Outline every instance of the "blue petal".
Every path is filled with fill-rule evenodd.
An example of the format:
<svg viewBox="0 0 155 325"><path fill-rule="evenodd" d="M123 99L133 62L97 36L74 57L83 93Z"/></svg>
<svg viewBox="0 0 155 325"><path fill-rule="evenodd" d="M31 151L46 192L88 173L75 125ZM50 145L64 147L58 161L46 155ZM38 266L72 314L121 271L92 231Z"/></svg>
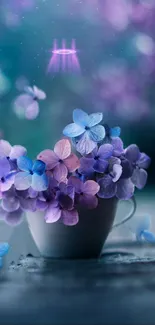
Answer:
<svg viewBox="0 0 155 325"><path fill-rule="evenodd" d="M136 218L135 223L137 223L136 226L136 236L137 236L143 232L144 230L148 230L150 228L151 224L151 219L150 217L146 215L147 216Z"/></svg>
<svg viewBox="0 0 155 325"><path fill-rule="evenodd" d="M9 248L9 244L7 243L0 243L0 257L2 257L8 253Z"/></svg>
<svg viewBox="0 0 155 325"><path fill-rule="evenodd" d="M73 120L75 124L79 124L78 125L83 127L88 126L89 117L88 114L81 109L74 109L73 114Z"/></svg>
<svg viewBox="0 0 155 325"><path fill-rule="evenodd" d="M147 241L151 243L155 243L155 235L151 232L147 230L144 230L142 233L142 235L146 241Z"/></svg>
<svg viewBox="0 0 155 325"><path fill-rule="evenodd" d="M91 140L93 140L95 142L100 142L104 139L105 135L105 128L101 125L95 125L97 126L93 126L90 130L89 132L88 130Z"/></svg>
<svg viewBox="0 0 155 325"><path fill-rule="evenodd" d="M69 137L74 138L84 133L85 131L84 127L81 126L74 123L72 123L68 125L64 128L63 133L65 136Z"/></svg>
<svg viewBox="0 0 155 325"><path fill-rule="evenodd" d="M46 165L43 161L39 160L36 160L33 165L32 171L37 174L40 175L41 175L45 172L46 166Z"/></svg>
<svg viewBox="0 0 155 325"><path fill-rule="evenodd" d="M102 121L103 117L103 114L101 113L92 113L94 114L90 114L89 117L88 124L87 125L88 127L92 127L98 124Z"/></svg>
<svg viewBox="0 0 155 325"><path fill-rule="evenodd" d="M121 133L121 128L119 127L113 127L115 128L110 128L110 136L113 137L119 137Z"/></svg>
<svg viewBox="0 0 155 325"><path fill-rule="evenodd" d="M32 186L33 190L38 191L45 191L48 187L48 178L46 174L44 173L43 175L39 175L35 173L34 175L33 173L32 179L32 183L31 188Z"/></svg>
<svg viewBox="0 0 155 325"><path fill-rule="evenodd" d="M17 161L18 168L23 171L31 171L33 167L33 161L27 157L23 156L22 156L18 158Z"/></svg>

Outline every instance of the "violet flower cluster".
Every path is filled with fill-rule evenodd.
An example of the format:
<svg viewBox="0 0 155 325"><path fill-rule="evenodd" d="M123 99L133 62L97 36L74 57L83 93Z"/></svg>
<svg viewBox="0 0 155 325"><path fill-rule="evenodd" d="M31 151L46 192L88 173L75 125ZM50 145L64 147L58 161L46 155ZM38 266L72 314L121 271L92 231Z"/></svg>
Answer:
<svg viewBox="0 0 155 325"><path fill-rule="evenodd" d="M146 170L150 163L150 159L145 153L141 153L137 145L133 144L126 148L123 147L123 143L120 137L121 128L117 127L111 128L106 125L101 124L103 118L102 113L95 113L89 115L80 109L73 110L73 122L64 128L63 133L66 137L57 142L53 150L47 149L38 154L37 159L34 161L27 157L27 151L24 147L17 145L12 147L6 140L0 140L0 194L1 198L0 213L0 218L6 221L8 224L15 225L21 223L24 211L44 211L44 215L46 223L52 223L58 221L62 222L66 225L76 225L79 220L79 216L78 211L80 206L86 209L95 209L98 204L98 200L105 199L115 198L126 200L130 199L134 194L135 187L141 189L145 186L147 179L147 174ZM71 141L75 150L77 151L77 155L71 151Z"/></svg>

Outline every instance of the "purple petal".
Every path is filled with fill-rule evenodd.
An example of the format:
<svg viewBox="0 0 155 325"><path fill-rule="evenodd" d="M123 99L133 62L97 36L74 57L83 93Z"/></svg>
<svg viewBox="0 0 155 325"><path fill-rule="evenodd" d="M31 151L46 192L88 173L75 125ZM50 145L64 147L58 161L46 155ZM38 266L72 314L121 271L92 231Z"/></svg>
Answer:
<svg viewBox="0 0 155 325"><path fill-rule="evenodd" d="M121 139L118 137L114 138L113 138L111 142L112 145L114 149L113 155L117 157L119 157L124 151L123 147L123 143Z"/></svg>
<svg viewBox="0 0 155 325"><path fill-rule="evenodd" d="M85 194L84 195L80 195L79 198L79 204L84 207L88 209L94 209L96 208L98 204L98 200L96 196Z"/></svg>
<svg viewBox="0 0 155 325"><path fill-rule="evenodd" d="M107 161L103 159L99 159L95 161L93 162L95 162L93 167L96 172L103 173L105 172L108 166L108 161Z"/></svg>
<svg viewBox="0 0 155 325"><path fill-rule="evenodd" d="M50 223L57 222L61 217L61 211L59 207L53 207L51 204L46 211L45 218L46 223Z"/></svg>
<svg viewBox="0 0 155 325"><path fill-rule="evenodd" d="M16 159L21 156L23 156L27 154L27 152L26 148L23 148L25 147L18 145L16 145L12 147L10 154L10 159Z"/></svg>
<svg viewBox="0 0 155 325"><path fill-rule="evenodd" d="M0 156L9 157L10 155L11 150L12 148L9 142L4 140L0 140Z"/></svg>
<svg viewBox="0 0 155 325"><path fill-rule="evenodd" d="M99 184L93 180L88 180L84 183L83 188L83 193L93 196L98 193L99 189Z"/></svg>
<svg viewBox="0 0 155 325"><path fill-rule="evenodd" d="M80 166L78 170L78 172L85 175L90 174L94 172L94 168L93 168L95 160L93 158L89 158L83 157L80 159Z"/></svg>
<svg viewBox="0 0 155 325"><path fill-rule="evenodd" d="M133 196L134 192L134 185L131 180L132 179L121 179L117 184L117 191L116 195L118 199L127 200L131 198Z"/></svg>
<svg viewBox="0 0 155 325"><path fill-rule="evenodd" d="M37 156L37 160L38 159L44 162L46 165L47 170L50 170L57 166L59 160L58 156L54 153L55 152L49 149L47 149L43 151Z"/></svg>
<svg viewBox="0 0 155 325"><path fill-rule="evenodd" d="M135 161L139 160L140 156L140 152L138 146L133 144L133 145L128 146L125 151L125 157L131 162L137 162Z"/></svg>
<svg viewBox="0 0 155 325"><path fill-rule="evenodd" d="M15 179L14 184L16 189L19 190L24 190L28 189L31 185L32 181L32 175L29 174L29 172L19 172L15 177Z"/></svg>
<svg viewBox="0 0 155 325"><path fill-rule="evenodd" d="M8 175L10 171L10 165L7 159L8 158L2 157L0 159L0 178L2 178Z"/></svg>
<svg viewBox="0 0 155 325"><path fill-rule="evenodd" d="M96 146L96 143L89 138L89 133L87 132L85 132L82 136L78 142L76 146L76 150L82 155L86 155L93 151Z"/></svg>
<svg viewBox="0 0 155 325"><path fill-rule="evenodd" d="M31 188L32 186L33 190L38 191L45 191L48 187L48 178L46 174L45 173L42 175L37 175L36 173L32 175L32 181Z"/></svg>
<svg viewBox="0 0 155 325"><path fill-rule="evenodd" d="M4 182L1 182L1 186L0 184L1 187L1 190L2 192L7 191L11 188L14 182L14 175L13 177L7 178L5 178Z"/></svg>
<svg viewBox="0 0 155 325"><path fill-rule="evenodd" d="M46 95L45 92L38 88L37 86L33 86L33 89L35 97L37 97L37 99L42 100L46 99Z"/></svg>
<svg viewBox="0 0 155 325"><path fill-rule="evenodd" d="M131 177L133 173L133 169L134 169L130 161L125 158L124 157L121 161L122 169L122 174L121 178L129 178Z"/></svg>
<svg viewBox="0 0 155 325"><path fill-rule="evenodd" d="M3 199L1 204L2 208L3 209L8 212L12 212L18 210L20 206L20 204L18 198L14 197L10 198L12 197Z"/></svg>
<svg viewBox="0 0 155 325"><path fill-rule="evenodd" d="M48 203L46 201L42 201L38 199L36 202L36 209L41 211L45 211L48 207Z"/></svg>
<svg viewBox="0 0 155 325"><path fill-rule="evenodd" d="M62 212L62 220L64 224L69 226L73 226L77 224L79 220L79 218L77 210L74 209L70 211L64 210Z"/></svg>
<svg viewBox="0 0 155 325"><path fill-rule="evenodd" d="M111 157L113 153L113 149L114 150L112 145L110 144L103 144L105 145L101 145L98 151L98 155L99 155L101 159L107 159Z"/></svg>
<svg viewBox="0 0 155 325"><path fill-rule="evenodd" d="M14 226L18 225L22 222L23 212L21 209L17 209L19 210L13 212L7 213L6 217L5 218L6 223L9 225Z"/></svg>
<svg viewBox="0 0 155 325"><path fill-rule="evenodd" d="M61 192L58 196L58 200L60 205L63 209L70 210L73 208L74 202L69 196L62 193Z"/></svg>
<svg viewBox="0 0 155 325"><path fill-rule="evenodd" d="M122 166L120 165L115 164L113 167L113 179L112 179L114 183L118 181L120 178L122 174Z"/></svg>
<svg viewBox="0 0 155 325"><path fill-rule="evenodd" d="M29 197L32 198L36 198L38 194L38 191L34 190L31 186L28 190Z"/></svg>
<svg viewBox="0 0 155 325"><path fill-rule="evenodd" d="M121 164L121 160L119 158L115 157L111 157L108 162L109 162L109 171L113 171L113 167L115 164L120 165Z"/></svg>
<svg viewBox="0 0 155 325"><path fill-rule="evenodd" d="M112 179L110 175L106 175L98 181L98 183L100 187L100 189L97 195L101 198L111 198L115 196L117 188L116 184L112 181Z"/></svg>
<svg viewBox="0 0 155 325"><path fill-rule="evenodd" d="M38 116L39 112L39 105L37 101L33 100L33 102L29 105L28 106L25 111L25 117L29 120L33 120Z"/></svg>
<svg viewBox="0 0 155 325"><path fill-rule="evenodd" d="M13 185L10 189L2 193L2 199L5 198L3 199L7 198L11 198L15 196L16 195L16 191Z"/></svg>
<svg viewBox="0 0 155 325"><path fill-rule="evenodd" d="M136 168L134 171L132 176L131 179L134 185L139 189L145 188L143 187L146 185L147 179L147 172L143 169Z"/></svg>
<svg viewBox="0 0 155 325"><path fill-rule="evenodd" d="M149 156L144 153L141 153L140 156L139 160L137 162L138 167L140 168L147 169L149 166L151 162L151 160Z"/></svg>
<svg viewBox="0 0 155 325"><path fill-rule="evenodd" d="M27 198L27 199L24 198L20 198L20 204L21 208L25 211L32 211L32 212L36 211L36 199Z"/></svg>
<svg viewBox="0 0 155 325"><path fill-rule="evenodd" d="M78 178L74 176L71 176L68 181L68 185L70 185L75 188L75 192L77 193L81 193L82 190L83 192L83 182Z"/></svg>
<svg viewBox="0 0 155 325"><path fill-rule="evenodd" d="M53 172L53 176L58 182L62 182L67 178L68 172L67 168L63 163L59 163L54 169Z"/></svg>

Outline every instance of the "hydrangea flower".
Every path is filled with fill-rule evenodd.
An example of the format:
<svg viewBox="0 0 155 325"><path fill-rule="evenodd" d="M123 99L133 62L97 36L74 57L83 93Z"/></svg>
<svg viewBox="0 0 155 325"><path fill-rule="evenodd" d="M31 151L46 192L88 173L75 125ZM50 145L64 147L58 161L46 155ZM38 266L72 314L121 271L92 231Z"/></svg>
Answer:
<svg viewBox="0 0 155 325"><path fill-rule="evenodd" d="M16 168L16 164L15 164L18 157L23 156L27 154L27 152L26 148L20 145L17 145L11 146L9 142L5 140L0 140L0 157L5 157L9 160L11 168L12 169Z"/></svg>
<svg viewBox="0 0 155 325"><path fill-rule="evenodd" d="M73 176L71 176L68 181L68 184L72 186L75 190L76 196L76 203L79 204L84 207L89 209L93 209L97 207L98 203L98 200L96 196L100 188L99 184L96 182L92 180L87 180L86 182L82 182L80 179Z"/></svg>
<svg viewBox="0 0 155 325"><path fill-rule="evenodd" d="M116 159L112 160L109 166L109 173L98 180L98 184L100 185L100 190L97 195L101 198L107 198L105 199L111 198L115 196L119 199L123 199L126 200L132 197L134 192L134 186L130 178L125 179L121 179L122 171L121 161L118 158L117 162Z"/></svg>
<svg viewBox="0 0 155 325"><path fill-rule="evenodd" d="M98 124L102 121L103 117L103 113L95 113L88 115L87 113L80 109L75 109L73 112L73 122L75 123L72 123L65 127L63 131L63 134L68 137L73 138L79 137L76 146L76 150L82 155L88 154L96 147L97 143L102 141L104 139L105 135L105 130L104 126Z"/></svg>
<svg viewBox="0 0 155 325"><path fill-rule="evenodd" d="M69 140L67 139L62 139L56 143L55 148L54 146L54 151L48 149L41 152L36 158L42 161L46 164L47 171L48 170L52 170L53 172L53 176L56 180L60 182L65 181L66 177L67 179L68 172L74 172L80 165L79 160L76 155L71 153L71 145Z"/></svg>
<svg viewBox="0 0 155 325"><path fill-rule="evenodd" d="M91 175L94 171L100 173L104 173L106 170L108 166L108 159L112 156L113 152L113 146L110 144L104 144L99 147L99 150L97 146L89 155L85 156L87 157L82 157L80 160L80 164L79 173L87 175Z"/></svg>
<svg viewBox="0 0 155 325"><path fill-rule="evenodd" d="M65 184L61 184L55 200L50 204L46 211L45 216L46 223L52 223L57 221L60 220L66 225L68 225L72 226L77 224L79 219L78 213L76 209L74 207L74 188Z"/></svg>
<svg viewBox="0 0 155 325"><path fill-rule="evenodd" d="M39 191L43 191L47 189L48 187L48 178L45 172L46 166L44 162L40 160L36 160L33 164L33 161L27 157L22 156L17 159L17 165L20 171L15 175L15 179L14 183L17 190L25 190L31 187L32 187L33 190Z"/></svg>
<svg viewBox="0 0 155 325"><path fill-rule="evenodd" d="M111 128L106 124L104 124L105 129L105 133L106 133L104 141L107 142L112 142L110 141L114 139L112 138L119 137L120 137L121 132L121 128L117 126L112 128Z"/></svg>
<svg viewBox="0 0 155 325"><path fill-rule="evenodd" d="M131 179L133 183L138 189L142 189L146 184L147 180L147 172L144 170L147 169L149 167L150 163L150 159L145 153L141 153L138 147L138 146L133 144L126 148L125 152L125 156L131 164L133 168L133 173L131 177Z"/></svg>
<svg viewBox="0 0 155 325"><path fill-rule="evenodd" d="M129 224L129 229L136 237L137 241L144 241L144 240L151 243L155 243L155 235L150 231L151 225L151 220L150 216L146 215L147 216L140 216L134 217L134 218Z"/></svg>
<svg viewBox="0 0 155 325"><path fill-rule="evenodd" d="M26 87L25 92L26 90L26 94L23 94L17 97L14 103L14 110L15 114L19 117L23 117L28 119L31 120L35 119L38 116L39 112L39 106L38 101L46 99L46 95L44 91L41 90L35 86L31 87Z"/></svg>
<svg viewBox="0 0 155 325"><path fill-rule="evenodd" d="M11 188L11 187L14 182L15 173L13 172L11 172L11 168L9 162L6 157L0 157L0 190L1 192L6 191Z"/></svg>

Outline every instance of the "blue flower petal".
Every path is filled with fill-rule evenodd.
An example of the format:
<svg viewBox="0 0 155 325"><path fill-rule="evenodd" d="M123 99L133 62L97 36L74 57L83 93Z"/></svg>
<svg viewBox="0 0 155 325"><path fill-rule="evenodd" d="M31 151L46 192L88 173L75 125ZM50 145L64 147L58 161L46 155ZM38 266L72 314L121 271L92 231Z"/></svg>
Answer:
<svg viewBox="0 0 155 325"><path fill-rule="evenodd" d="M33 173L32 179L32 183L31 188L32 186L33 190L40 191L45 191L48 187L48 178L46 174L44 173L43 175L39 175L35 173L34 175Z"/></svg>
<svg viewBox="0 0 155 325"><path fill-rule="evenodd" d="M94 114L90 114L88 118L88 122L87 126L91 128L92 127L98 124L102 121L103 117L103 114L101 113L92 113Z"/></svg>
<svg viewBox="0 0 155 325"><path fill-rule="evenodd" d="M74 123L79 125L80 126L84 128L86 126L88 126L89 117L88 114L81 109L74 109L73 114L73 119Z"/></svg>
<svg viewBox="0 0 155 325"><path fill-rule="evenodd" d="M105 132L105 128L101 125L95 125L97 126L93 126L89 131L86 132L89 132L90 138L92 140L95 142L101 142L104 138L106 133Z"/></svg>
<svg viewBox="0 0 155 325"><path fill-rule="evenodd" d="M64 128L63 133L66 136L72 138L74 138L84 133L85 131L84 127L81 126L74 123L72 123L68 125Z"/></svg>
<svg viewBox="0 0 155 325"><path fill-rule="evenodd" d="M46 165L43 161L39 160L36 160L33 165L32 171L37 174L40 175L41 175L45 172L46 166Z"/></svg>
<svg viewBox="0 0 155 325"><path fill-rule="evenodd" d="M27 157L23 156L22 156L18 158L17 161L17 165L20 170L25 171L32 171L33 165L33 161Z"/></svg>
<svg viewBox="0 0 155 325"><path fill-rule="evenodd" d="M143 238L148 242L153 243L155 243L155 235L151 232L147 230L144 230L142 233Z"/></svg>
<svg viewBox="0 0 155 325"><path fill-rule="evenodd" d="M2 257L8 253L9 247L10 247L8 243L0 243L0 257Z"/></svg>
<svg viewBox="0 0 155 325"><path fill-rule="evenodd" d="M149 229L151 225L151 220L150 216L147 215L143 217L137 217L136 221L135 219L136 227L136 236L138 236L145 230L149 230Z"/></svg>
<svg viewBox="0 0 155 325"><path fill-rule="evenodd" d="M119 127L113 127L115 128L110 128L110 136L113 137L119 137L121 133L121 128Z"/></svg>

